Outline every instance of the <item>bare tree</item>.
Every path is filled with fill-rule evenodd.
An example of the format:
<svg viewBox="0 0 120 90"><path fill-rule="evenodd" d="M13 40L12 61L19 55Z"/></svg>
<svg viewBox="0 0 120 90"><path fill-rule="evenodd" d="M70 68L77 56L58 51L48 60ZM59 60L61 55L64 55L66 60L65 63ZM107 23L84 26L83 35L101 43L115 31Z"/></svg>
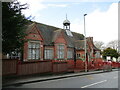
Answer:
<svg viewBox="0 0 120 90"><path fill-rule="evenodd" d="M104 43L105 42L99 41L94 41L94 44L98 49L103 50L105 48Z"/></svg>
<svg viewBox="0 0 120 90"><path fill-rule="evenodd" d="M107 47L112 47L110 48L114 49L118 51L118 40L112 40L114 41L110 41L107 45Z"/></svg>

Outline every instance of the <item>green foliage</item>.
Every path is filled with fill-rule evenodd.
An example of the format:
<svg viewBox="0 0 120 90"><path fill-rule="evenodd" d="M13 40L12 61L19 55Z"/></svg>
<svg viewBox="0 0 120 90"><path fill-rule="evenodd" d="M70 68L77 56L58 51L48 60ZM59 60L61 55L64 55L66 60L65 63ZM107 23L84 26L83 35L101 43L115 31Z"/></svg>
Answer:
<svg viewBox="0 0 120 90"><path fill-rule="evenodd" d="M28 22L28 21L25 17L25 16L20 12L28 7L26 6L27 4L20 5L20 3L16 0L12 1L14 2L3 2L2 5L2 30L3 28L2 35L2 50L3 54L7 54L8 53L10 54L12 52L21 52L23 48L23 45L25 41L24 38L26 34L25 33L25 26Z"/></svg>
<svg viewBox="0 0 120 90"><path fill-rule="evenodd" d="M106 59L106 56L111 56L112 59L114 57L117 58L119 57L119 52L118 54L117 50L110 48L106 48L108 49L103 50L102 54L104 59Z"/></svg>

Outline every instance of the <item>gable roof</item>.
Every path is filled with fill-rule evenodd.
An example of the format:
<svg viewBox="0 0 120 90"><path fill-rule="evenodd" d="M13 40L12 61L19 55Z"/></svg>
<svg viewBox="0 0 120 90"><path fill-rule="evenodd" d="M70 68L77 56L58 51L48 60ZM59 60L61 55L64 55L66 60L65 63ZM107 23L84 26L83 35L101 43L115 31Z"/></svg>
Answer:
<svg viewBox="0 0 120 90"><path fill-rule="evenodd" d="M54 45L54 42L57 36L58 36L62 31L67 42L67 47L74 48L75 47L77 49L81 50L82 49L83 51L84 47L84 36L85 35L74 32L71 32L73 36L69 36L67 35L65 30L60 28L48 25L40 23L34 22L32 22L32 24L31 22L29 26L28 24L28 29L27 30L31 28L32 28L32 26L36 25L36 26L40 31L43 38L44 45ZM94 49L99 50L95 47L94 45Z"/></svg>
<svg viewBox="0 0 120 90"><path fill-rule="evenodd" d="M75 40L75 45L76 49L80 50L84 50L84 43L85 45L84 40L77 40L76 42Z"/></svg>
<svg viewBox="0 0 120 90"><path fill-rule="evenodd" d="M53 40L54 35L54 31L58 29L60 29L52 26L51 26L39 23L36 23L37 28L39 29L43 37L44 41L44 45L53 45L52 38Z"/></svg>
<svg viewBox="0 0 120 90"><path fill-rule="evenodd" d="M63 29L51 26L39 23L36 23L37 28L40 30L43 36L44 41L44 45L53 45L54 41L56 38L60 33L60 32L64 32L63 33L67 42L68 47L75 47L75 42L73 41L79 40L83 40L84 38L84 36L83 35L78 33L72 32L73 36L74 37L71 37L67 35L65 30Z"/></svg>

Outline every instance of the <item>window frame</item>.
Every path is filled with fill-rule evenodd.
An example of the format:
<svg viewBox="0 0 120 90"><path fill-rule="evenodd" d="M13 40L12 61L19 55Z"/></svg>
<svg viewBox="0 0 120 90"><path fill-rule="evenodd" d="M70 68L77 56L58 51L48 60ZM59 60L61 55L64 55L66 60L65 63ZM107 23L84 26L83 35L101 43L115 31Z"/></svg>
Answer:
<svg viewBox="0 0 120 90"><path fill-rule="evenodd" d="M76 56L77 59L80 59L81 58L81 54L79 53L77 53Z"/></svg>
<svg viewBox="0 0 120 90"><path fill-rule="evenodd" d="M40 60L41 57L41 51L40 51L41 50L41 42L40 41L28 41L28 56L27 57L28 60ZM31 47L30 47L30 44L31 44ZM37 44L38 44L38 47L37 47ZM39 53L37 54L37 52ZM34 44L32 45L32 44ZM31 51L30 50L31 50ZM31 52L31 53L30 53ZM31 55L31 56L30 56Z"/></svg>
<svg viewBox="0 0 120 90"><path fill-rule="evenodd" d="M57 47L57 58L58 60L65 59L65 44L58 44ZM63 46L62 50L61 48L60 50L60 46ZM62 57L60 55L64 55ZM62 53L63 54L61 54L61 53Z"/></svg>
<svg viewBox="0 0 120 90"><path fill-rule="evenodd" d="M74 54L74 50L72 48L69 48L67 49L67 59L73 59L74 58L74 55L73 54ZM70 55L68 56L68 55ZM70 56L70 57L69 57Z"/></svg>
<svg viewBox="0 0 120 90"><path fill-rule="evenodd" d="M101 51L96 51L95 56L95 58L100 58L101 57L100 52Z"/></svg>
<svg viewBox="0 0 120 90"><path fill-rule="evenodd" d="M53 48L46 48L44 49L44 58L45 60L52 60L54 58L54 51ZM48 52L49 54L48 56L46 56L46 50L52 50L52 52ZM53 54L50 56L51 53ZM50 56L50 57L49 56ZM50 58L51 57L51 58Z"/></svg>

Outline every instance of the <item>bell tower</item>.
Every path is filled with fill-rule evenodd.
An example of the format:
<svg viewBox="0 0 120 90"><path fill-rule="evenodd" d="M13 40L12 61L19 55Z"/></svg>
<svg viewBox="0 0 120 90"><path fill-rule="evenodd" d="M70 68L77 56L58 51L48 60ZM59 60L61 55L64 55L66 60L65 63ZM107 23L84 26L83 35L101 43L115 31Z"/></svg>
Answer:
<svg viewBox="0 0 120 90"><path fill-rule="evenodd" d="M70 22L67 18L67 13L66 15L66 20L63 21L63 28L66 32L66 33L68 36L73 37L73 35L71 31L70 30Z"/></svg>
<svg viewBox="0 0 120 90"><path fill-rule="evenodd" d="M68 30L70 30L70 22L67 18L67 13L66 16L66 20L63 21L63 29Z"/></svg>

